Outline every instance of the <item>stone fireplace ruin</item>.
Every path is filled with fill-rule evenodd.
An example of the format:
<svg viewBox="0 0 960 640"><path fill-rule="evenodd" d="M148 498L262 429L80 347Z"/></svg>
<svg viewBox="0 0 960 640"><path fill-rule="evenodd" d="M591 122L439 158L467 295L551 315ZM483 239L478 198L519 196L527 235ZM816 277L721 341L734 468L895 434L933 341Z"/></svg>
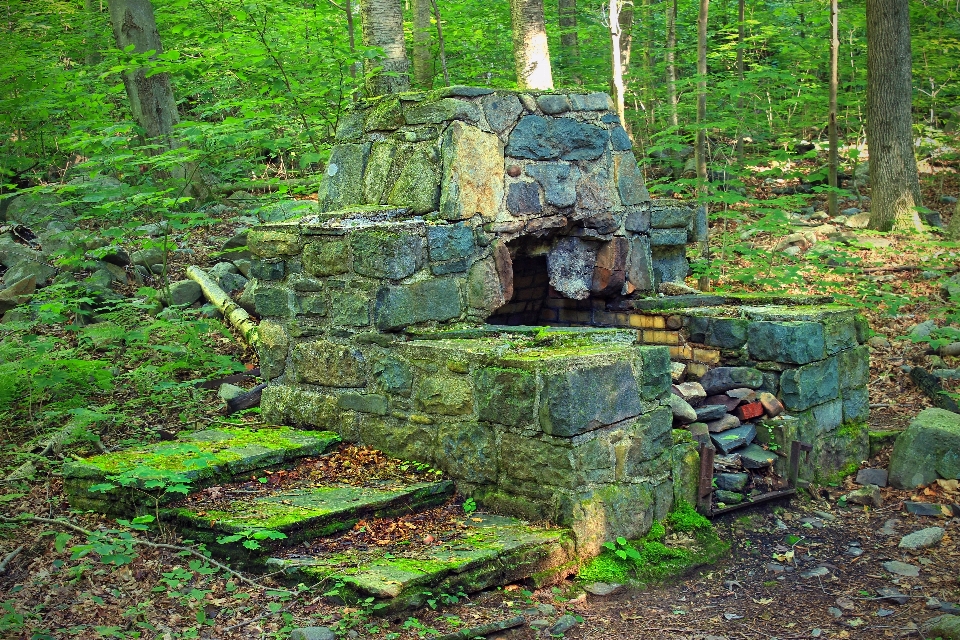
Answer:
<svg viewBox="0 0 960 640"><path fill-rule="evenodd" d="M570 528L580 556L596 553L605 540L640 536L680 498L696 503L700 445L675 420L668 401L672 383L699 380L712 368L733 366L757 371L757 385L779 397L791 415L759 430L786 448L796 438L813 444L813 462L802 473L832 473L865 455L867 414L865 325L853 310L819 301L701 295L657 296L661 282L682 282L688 273L686 245L707 239L706 212L688 202L650 199L628 139L606 93L546 93L538 95L469 87L452 87L433 92L388 96L363 103L343 118L320 190L318 214L252 229L247 243L255 256L253 302L262 320L259 331L261 371L268 382L261 405L266 420L335 431L345 439L377 447L394 456L433 464L454 478L461 493L496 511Z"/></svg>

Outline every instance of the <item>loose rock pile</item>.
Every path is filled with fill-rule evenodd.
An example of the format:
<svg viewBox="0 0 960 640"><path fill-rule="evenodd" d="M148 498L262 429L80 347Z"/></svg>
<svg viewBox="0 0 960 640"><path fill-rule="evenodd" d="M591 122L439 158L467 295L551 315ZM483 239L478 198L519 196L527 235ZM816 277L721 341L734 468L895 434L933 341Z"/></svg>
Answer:
<svg viewBox="0 0 960 640"><path fill-rule="evenodd" d="M762 374L755 369L744 367L718 367L711 370L697 382L686 382L673 386L669 402L673 411L675 428L687 428L699 442L713 444L717 451L714 463L714 501L719 506L739 504L751 496L785 487L784 481L776 476L773 468L779 457L773 450L769 435L772 428L768 421L794 419L783 415L784 407L774 394L763 390L764 382Z"/></svg>

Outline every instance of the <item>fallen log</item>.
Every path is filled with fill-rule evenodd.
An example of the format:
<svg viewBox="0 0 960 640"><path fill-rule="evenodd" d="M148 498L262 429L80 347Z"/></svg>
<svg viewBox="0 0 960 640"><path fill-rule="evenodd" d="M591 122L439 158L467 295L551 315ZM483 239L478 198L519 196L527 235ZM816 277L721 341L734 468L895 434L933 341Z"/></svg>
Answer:
<svg viewBox="0 0 960 640"><path fill-rule="evenodd" d="M227 416L242 410L254 407L259 406L261 398L262 390L267 386L266 383L261 383L250 390L227 401L227 406L225 412Z"/></svg>
<svg viewBox="0 0 960 640"><path fill-rule="evenodd" d="M928 396L935 407L956 413L960 413L960 405L952 398L946 394L946 392L938 378L921 367L913 367L908 374L910 378L924 394Z"/></svg>
<svg viewBox="0 0 960 640"><path fill-rule="evenodd" d="M229 295L203 270L195 266L189 266L186 272L187 277L196 282L200 287L205 298L220 310L226 320L240 333L243 340L250 346L254 346L258 340L258 327L248 312L235 303Z"/></svg>

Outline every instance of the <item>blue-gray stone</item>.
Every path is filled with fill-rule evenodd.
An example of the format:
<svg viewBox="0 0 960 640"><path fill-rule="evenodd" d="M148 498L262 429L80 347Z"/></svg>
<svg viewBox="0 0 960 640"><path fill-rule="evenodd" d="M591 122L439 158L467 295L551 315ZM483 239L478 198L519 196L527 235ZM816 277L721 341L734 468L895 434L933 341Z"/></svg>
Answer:
<svg viewBox="0 0 960 640"><path fill-rule="evenodd" d="M738 452L741 457L741 462L746 469L758 469L772 466L777 458L776 454L763 448L756 444L750 444L745 448Z"/></svg>
<svg viewBox="0 0 960 640"><path fill-rule="evenodd" d="M510 213L517 214L537 214L541 213L543 208L540 199L539 186L534 182L513 182L508 187L506 202L507 209Z"/></svg>
<svg viewBox="0 0 960 640"><path fill-rule="evenodd" d="M675 228L669 229L657 229L655 228L650 230L651 242L653 246L678 246L685 245L687 241L687 231L685 228L679 229Z"/></svg>
<svg viewBox="0 0 960 640"><path fill-rule="evenodd" d="M756 427L751 423L747 423L739 427L716 434L711 434L711 439L716 447L724 454L728 454L734 450L749 444L753 441L756 436Z"/></svg>
<svg viewBox="0 0 960 640"><path fill-rule="evenodd" d="M596 111L609 110L613 110L613 103L611 98L608 94L601 92L596 92L585 95L579 94L574 94L570 95L570 101L573 110L592 110Z"/></svg>
<svg viewBox="0 0 960 640"><path fill-rule="evenodd" d="M420 234L403 231L392 232L377 229L368 231L361 231L351 235L351 247L354 260L354 270L358 274L376 278L401 279L410 276L422 267L425 260L424 239Z"/></svg>
<svg viewBox="0 0 960 640"><path fill-rule="evenodd" d="M628 231L638 233L648 233L651 226L651 213L649 207L640 204L639 206L629 207L624 220L624 228Z"/></svg>
<svg viewBox="0 0 960 640"><path fill-rule="evenodd" d="M716 395L737 388L744 387L754 389L758 388L763 382L763 376L759 370L747 367L716 367L711 369L699 380L707 396Z"/></svg>
<svg viewBox="0 0 960 640"><path fill-rule="evenodd" d="M748 329L748 349L751 357L760 361L774 361L798 364L804 364L823 359L826 355L823 325L817 322L776 322L760 321L750 323Z"/></svg>
<svg viewBox="0 0 960 640"><path fill-rule="evenodd" d="M749 479L749 475L745 473L719 473L714 476L717 488L724 490L741 492L744 489Z"/></svg>
<svg viewBox="0 0 960 640"><path fill-rule="evenodd" d="M469 269L473 261L471 257L466 257L443 262L433 262L430 267L431 273L438 276L456 273L463 273Z"/></svg>
<svg viewBox="0 0 960 640"><path fill-rule="evenodd" d="M724 349L738 349L746 343L748 321L744 319L733 318L691 317L688 326L690 341Z"/></svg>
<svg viewBox="0 0 960 640"><path fill-rule="evenodd" d="M781 398L786 408L793 411L801 411L837 398L839 391L839 373L838 360L835 356L827 359L785 371L781 375L780 383L781 387Z"/></svg>
<svg viewBox="0 0 960 640"><path fill-rule="evenodd" d="M506 156L539 160L548 160L560 158L566 160L594 160L600 157L605 150L609 132L596 126L580 122L571 118L546 119L540 116L529 115L523 117L511 133L505 152Z"/></svg>
<svg viewBox="0 0 960 640"><path fill-rule="evenodd" d="M635 158L632 152L616 153L614 159L618 191L622 202L626 206L636 205L650 200L649 194L646 188Z"/></svg>
<svg viewBox="0 0 960 640"><path fill-rule="evenodd" d="M439 97L473 97L484 96L493 93L493 89L482 87L463 85L453 85L453 86L441 88L435 91L436 95Z"/></svg>
<svg viewBox="0 0 960 640"><path fill-rule="evenodd" d="M842 418L844 423L857 422L865 422L869 417L869 393L867 387L861 387L849 389L841 390L842 402Z"/></svg>
<svg viewBox="0 0 960 640"><path fill-rule="evenodd" d="M608 113L601 116L601 122L608 124L615 124L613 123L620 124L621 122L620 117L615 113Z"/></svg>
<svg viewBox="0 0 960 640"><path fill-rule="evenodd" d="M631 150L632 144L628 134L623 127L618 125L611 130L611 140L614 151L626 151Z"/></svg>
<svg viewBox="0 0 960 640"><path fill-rule="evenodd" d="M290 314L293 307L293 292L285 287L275 286L263 286L262 284L254 290L253 298L255 310L259 316L286 316Z"/></svg>
<svg viewBox="0 0 960 640"><path fill-rule="evenodd" d="M545 94L537 97L536 100L537 104L542 111L549 115L554 115L565 112L570 110L570 101L566 95L556 94Z"/></svg>
<svg viewBox="0 0 960 640"><path fill-rule="evenodd" d="M481 104L488 123L493 130L499 133L512 126L523 111L523 107L515 94L491 94L481 98Z"/></svg>
<svg viewBox="0 0 960 640"><path fill-rule="evenodd" d="M373 372L380 387L387 393L409 397L412 388L413 376L411 369L405 364L397 360L391 359L384 359L374 363Z"/></svg>
<svg viewBox="0 0 960 640"><path fill-rule="evenodd" d="M265 280L270 281L281 280L285 274L285 262L280 259L253 259L249 272L251 278L259 280Z"/></svg>
<svg viewBox="0 0 960 640"><path fill-rule="evenodd" d="M938 478L960 478L960 415L938 408L928 408L919 413L904 432L897 437L889 464L889 483L899 489L912 489L918 486L932 483Z"/></svg>
<svg viewBox="0 0 960 640"><path fill-rule="evenodd" d="M379 330L390 331L421 322L450 320L459 316L462 312L460 288L458 280L454 278L436 278L409 285L399 286L385 286L378 290L375 311L375 323Z"/></svg>
<svg viewBox="0 0 960 640"><path fill-rule="evenodd" d="M570 437L641 414L642 409L637 381L629 362L617 362L609 364L582 367L560 372L543 375L544 386L541 398L540 421L543 431L551 436Z"/></svg>
<svg viewBox="0 0 960 640"><path fill-rule="evenodd" d="M433 225L427 225L427 239L430 260L441 261L453 260L470 256L476 248L475 238L472 228L463 223L455 224Z"/></svg>
<svg viewBox="0 0 960 640"><path fill-rule="evenodd" d="M823 324L824 330L824 338L827 355L834 355L840 352L857 346L860 341L858 339L858 327L857 316L850 314L844 317L826 319Z"/></svg>
<svg viewBox="0 0 960 640"><path fill-rule="evenodd" d="M654 275L650 242L648 236L638 235L632 235L628 240L629 245L626 267L626 278L638 291L651 291L654 287Z"/></svg>
<svg viewBox="0 0 960 640"><path fill-rule="evenodd" d="M320 626L322 627L306 627L293 629L290 633L289 640L336 640L337 634L328 627Z"/></svg>
<svg viewBox="0 0 960 640"><path fill-rule="evenodd" d="M641 397L645 400L658 400L670 390L672 365L668 348L661 346L642 346L637 348L640 354L642 375L640 382L640 389Z"/></svg>
<svg viewBox="0 0 960 640"><path fill-rule="evenodd" d="M700 422L706 422L718 420L728 413L725 405L702 405L702 406L695 408L696 416L696 420Z"/></svg>
<svg viewBox="0 0 960 640"><path fill-rule="evenodd" d="M685 246L681 245L674 246L660 246L652 249L653 269L656 286L664 282L673 282L682 283L689 272L689 265L686 258Z"/></svg>
<svg viewBox="0 0 960 640"><path fill-rule="evenodd" d="M569 164L560 162L528 164L525 170L528 175L536 180L544 190L545 201L549 204L562 207L573 205L576 200L576 184L580 177L580 172L578 168Z"/></svg>
<svg viewBox="0 0 960 640"><path fill-rule="evenodd" d="M319 205L321 211L331 211L341 209L362 201L363 193L363 175L372 145L368 143L362 144L339 144L334 146L318 191Z"/></svg>
<svg viewBox="0 0 960 640"><path fill-rule="evenodd" d="M672 204L661 204L662 201L652 203L650 221L651 227L658 229L677 228L687 228L694 213L694 209L680 203Z"/></svg>
<svg viewBox="0 0 960 640"><path fill-rule="evenodd" d="M709 238L709 226L706 205L701 205L695 209L691 222L690 229L690 241L701 242L706 242Z"/></svg>
<svg viewBox="0 0 960 640"><path fill-rule="evenodd" d="M842 390L866 387L869 381L869 348L865 346L861 346L841 352L837 355L838 362L840 385Z"/></svg>

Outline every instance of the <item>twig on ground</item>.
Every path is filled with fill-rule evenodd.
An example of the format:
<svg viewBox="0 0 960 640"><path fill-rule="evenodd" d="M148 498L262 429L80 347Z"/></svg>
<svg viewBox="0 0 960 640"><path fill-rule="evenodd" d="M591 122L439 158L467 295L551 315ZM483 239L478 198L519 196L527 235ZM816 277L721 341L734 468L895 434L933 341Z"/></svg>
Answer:
<svg viewBox="0 0 960 640"><path fill-rule="evenodd" d="M0 574L5 573L9 564L25 547L25 545L21 545L6 555L0 563Z"/></svg>
<svg viewBox="0 0 960 640"><path fill-rule="evenodd" d="M249 578L226 565L211 558L192 547L162 543L158 543L134 537L130 542L135 545L168 550L180 553L187 553L203 560L233 576L244 583L259 589L275 591L286 593L293 595L297 593L286 589L266 586ZM14 523L21 522L32 522L55 525L89 536L94 532L62 519L23 515L13 518L0 516L0 522Z"/></svg>

